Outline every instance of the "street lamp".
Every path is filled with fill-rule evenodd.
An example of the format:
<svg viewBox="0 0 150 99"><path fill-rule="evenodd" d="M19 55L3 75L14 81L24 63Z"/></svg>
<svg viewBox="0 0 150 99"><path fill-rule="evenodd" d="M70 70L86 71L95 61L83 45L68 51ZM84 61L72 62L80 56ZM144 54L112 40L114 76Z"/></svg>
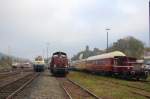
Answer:
<svg viewBox="0 0 150 99"><path fill-rule="evenodd" d="M149 2L149 48L150 46L150 0Z"/></svg>
<svg viewBox="0 0 150 99"><path fill-rule="evenodd" d="M46 43L47 47L46 45L47 49L46 47L47 51L46 50L47 54L47 62L48 64L48 60L49 54L48 56L49 52L48 49L49 51L49 47L50 43Z"/></svg>
<svg viewBox="0 0 150 99"><path fill-rule="evenodd" d="M108 31L111 29L108 28L106 29L107 33L107 47L106 52L108 52Z"/></svg>

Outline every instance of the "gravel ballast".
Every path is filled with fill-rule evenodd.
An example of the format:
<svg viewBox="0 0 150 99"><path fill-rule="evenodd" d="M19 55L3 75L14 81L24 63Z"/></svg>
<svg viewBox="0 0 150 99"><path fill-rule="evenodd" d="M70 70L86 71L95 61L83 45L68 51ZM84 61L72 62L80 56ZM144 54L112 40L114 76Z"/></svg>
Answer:
<svg viewBox="0 0 150 99"><path fill-rule="evenodd" d="M19 94L14 98L17 99L66 99L66 95L64 91L60 86L58 81L54 78L56 77L50 76L52 75L48 72L50 71L46 71L43 73L26 88Z"/></svg>

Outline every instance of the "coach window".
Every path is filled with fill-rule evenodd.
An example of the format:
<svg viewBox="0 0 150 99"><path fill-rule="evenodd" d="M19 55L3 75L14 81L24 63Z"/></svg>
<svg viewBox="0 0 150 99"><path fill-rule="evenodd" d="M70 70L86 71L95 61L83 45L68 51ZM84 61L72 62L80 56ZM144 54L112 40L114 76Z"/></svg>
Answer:
<svg viewBox="0 0 150 99"><path fill-rule="evenodd" d="M96 66L97 63L95 59L94 63Z"/></svg>
<svg viewBox="0 0 150 99"><path fill-rule="evenodd" d="M99 63L97 64L101 64L101 60L96 61Z"/></svg>
<svg viewBox="0 0 150 99"><path fill-rule="evenodd" d="M106 64L104 59L103 61L102 59L102 64L105 65Z"/></svg>
<svg viewBox="0 0 150 99"><path fill-rule="evenodd" d="M88 64L91 64L93 62L91 61L87 61Z"/></svg>
<svg viewBox="0 0 150 99"><path fill-rule="evenodd" d="M98 60L97 61L96 59L95 64L98 65Z"/></svg>
<svg viewBox="0 0 150 99"><path fill-rule="evenodd" d="M95 64L95 60L94 61L93 59L92 64Z"/></svg>

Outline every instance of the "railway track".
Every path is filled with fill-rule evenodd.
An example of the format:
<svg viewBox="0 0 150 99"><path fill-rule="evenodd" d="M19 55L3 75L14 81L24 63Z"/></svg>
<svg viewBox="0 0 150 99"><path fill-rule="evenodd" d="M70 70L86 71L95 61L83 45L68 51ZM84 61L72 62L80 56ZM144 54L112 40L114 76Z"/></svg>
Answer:
<svg viewBox="0 0 150 99"><path fill-rule="evenodd" d="M30 73L25 76L21 78L7 84L5 84L5 85L0 87L0 99L13 99L14 96L18 94L16 93L19 93L21 91L29 84L40 74L37 73Z"/></svg>
<svg viewBox="0 0 150 99"><path fill-rule="evenodd" d="M25 72L32 72L34 70L30 69L26 69L20 70L21 69L12 71L11 70L6 72L0 72L0 80L5 79L7 79L7 77L12 77L14 74L14 76L20 73Z"/></svg>
<svg viewBox="0 0 150 99"><path fill-rule="evenodd" d="M16 72L10 72L4 73L0 73L0 80L5 79L8 77L10 77L10 76L19 74L21 72L14 71Z"/></svg>
<svg viewBox="0 0 150 99"><path fill-rule="evenodd" d="M8 72L12 70L10 69L0 69L0 73Z"/></svg>
<svg viewBox="0 0 150 99"><path fill-rule="evenodd" d="M103 99L99 97L94 94L90 91L85 88L84 88L80 85L73 81L67 78L63 78L57 77L56 79L59 81L60 85L64 90L68 97L68 99Z"/></svg>

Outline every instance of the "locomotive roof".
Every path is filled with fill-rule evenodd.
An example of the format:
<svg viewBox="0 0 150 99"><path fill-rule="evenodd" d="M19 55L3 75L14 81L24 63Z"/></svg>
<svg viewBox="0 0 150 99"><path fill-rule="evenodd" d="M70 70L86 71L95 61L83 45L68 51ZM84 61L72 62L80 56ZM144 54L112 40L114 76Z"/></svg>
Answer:
<svg viewBox="0 0 150 99"><path fill-rule="evenodd" d="M94 60L108 58L113 58L117 56L127 56L125 54L119 51L116 51L112 52L99 55L88 57L87 60Z"/></svg>
<svg viewBox="0 0 150 99"><path fill-rule="evenodd" d="M56 52L52 54L54 55L58 55L59 54L64 55L68 55L66 53L62 52Z"/></svg>

